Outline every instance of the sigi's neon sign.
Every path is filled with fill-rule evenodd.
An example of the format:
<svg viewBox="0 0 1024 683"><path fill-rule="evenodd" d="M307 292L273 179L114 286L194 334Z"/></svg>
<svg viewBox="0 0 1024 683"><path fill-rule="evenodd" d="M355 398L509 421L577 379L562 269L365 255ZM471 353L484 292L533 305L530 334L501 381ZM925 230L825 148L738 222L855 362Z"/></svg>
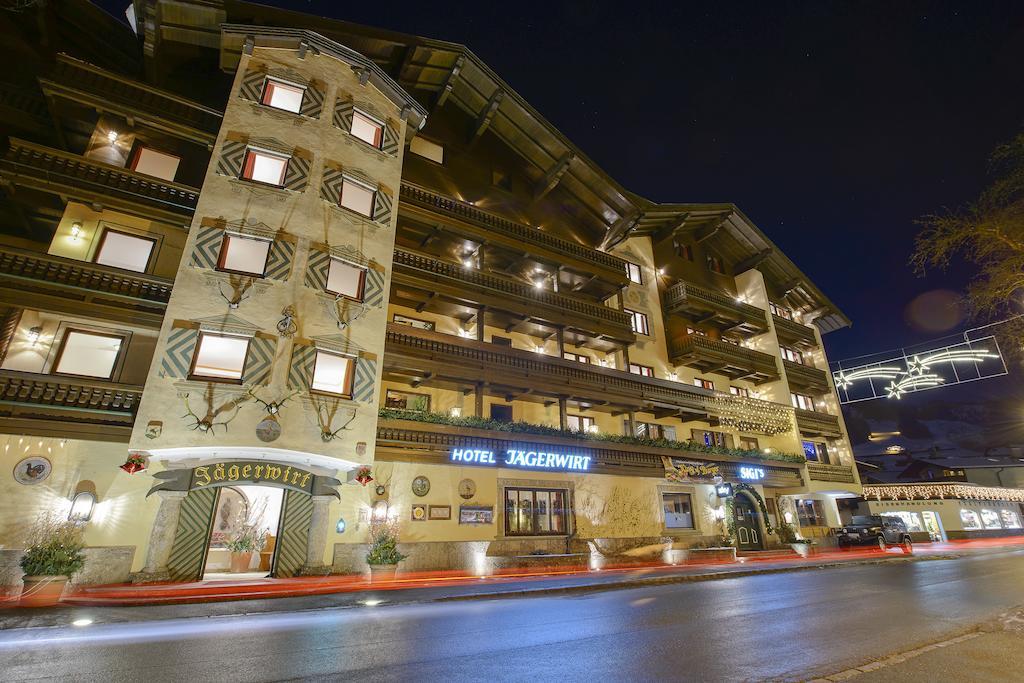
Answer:
<svg viewBox="0 0 1024 683"><path fill-rule="evenodd" d="M482 449L453 449L450 453L450 461L475 465L492 465L533 469L552 469L576 471L589 471L591 456L544 452L540 451L508 449L500 457L494 451Z"/></svg>
<svg viewBox="0 0 1024 683"><path fill-rule="evenodd" d="M759 467L741 466L739 469L739 478L746 480L763 480L766 474L764 469Z"/></svg>

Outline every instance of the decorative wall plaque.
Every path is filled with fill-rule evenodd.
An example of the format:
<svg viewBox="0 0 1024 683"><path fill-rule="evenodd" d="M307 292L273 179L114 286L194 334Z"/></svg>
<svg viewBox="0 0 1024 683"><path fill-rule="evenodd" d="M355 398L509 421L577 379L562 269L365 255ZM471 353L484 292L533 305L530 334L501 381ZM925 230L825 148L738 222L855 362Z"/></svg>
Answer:
<svg viewBox="0 0 1024 683"><path fill-rule="evenodd" d="M415 495L421 497L426 496L430 489L430 483L428 478L422 475L415 477L412 483L412 490Z"/></svg>
<svg viewBox="0 0 1024 683"><path fill-rule="evenodd" d="M40 483L48 478L52 470L52 466L48 459L38 456L30 456L18 462L13 471L14 478L19 483L25 485L34 485Z"/></svg>
<svg viewBox="0 0 1024 683"><path fill-rule="evenodd" d="M473 479L466 478L461 481L458 486L458 492L461 498L468 500L472 499L475 495L476 491L476 485Z"/></svg>

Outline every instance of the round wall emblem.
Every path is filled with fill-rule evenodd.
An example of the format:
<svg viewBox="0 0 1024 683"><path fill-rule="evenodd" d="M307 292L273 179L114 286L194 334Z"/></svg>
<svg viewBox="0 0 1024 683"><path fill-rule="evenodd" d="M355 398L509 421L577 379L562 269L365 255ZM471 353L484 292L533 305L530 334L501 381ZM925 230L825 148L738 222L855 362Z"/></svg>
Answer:
<svg viewBox="0 0 1024 683"><path fill-rule="evenodd" d="M256 434L257 438L264 442L271 442L280 437L282 430L278 421L271 416L260 421L256 427Z"/></svg>
<svg viewBox="0 0 1024 683"><path fill-rule="evenodd" d="M476 490L476 483L471 479L466 478L459 482L458 489L459 496L464 499L468 500L474 497Z"/></svg>
<svg viewBox="0 0 1024 683"><path fill-rule="evenodd" d="M37 456L32 456L19 461L13 471L14 478L18 483L26 485L32 485L37 484L47 479L51 472L52 468L51 463L45 458Z"/></svg>
<svg viewBox="0 0 1024 683"><path fill-rule="evenodd" d="M415 478L412 482L412 490L415 495L422 497L428 493L430 489L430 483L427 477L420 475Z"/></svg>

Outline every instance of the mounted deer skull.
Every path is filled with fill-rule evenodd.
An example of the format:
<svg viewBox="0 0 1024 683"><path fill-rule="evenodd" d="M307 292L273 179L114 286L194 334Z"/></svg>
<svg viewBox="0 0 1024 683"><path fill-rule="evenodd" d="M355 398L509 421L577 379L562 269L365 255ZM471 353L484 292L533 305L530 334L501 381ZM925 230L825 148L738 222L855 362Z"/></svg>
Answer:
<svg viewBox="0 0 1024 683"><path fill-rule="evenodd" d="M285 403L293 397L301 392L301 390L296 390L289 394L279 401L267 402L259 398L255 393L251 387L247 391L248 396L264 407L268 415L275 416L279 414Z"/></svg>
<svg viewBox="0 0 1024 683"><path fill-rule="evenodd" d="M182 394L187 413L181 417L194 420L188 427L192 430L214 435L217 427L224 427L226 432L227 426L238 414L242 405L247 399L243 397L239 397L227 402L216 408L213 407L213 386L207 390L206 400L207 406L206 414L202 417L196 414L190 407L188 393ZM235 410L228 419L219 422L215 419L222 413L233 408Z"/></svg>
<svg viewBox="0 0 1024 683"><path fill-rule="evenodd" d="M321 431L321 438L323 442L327 443L334 440L342 431L347 430L352 422L355 418L357 413L355 408L349 409L351 414L348 419L342 426L335 430L331 430L332 423L339 407L336 403L332 408L319 401L315 401L317 421Z"/></svg>

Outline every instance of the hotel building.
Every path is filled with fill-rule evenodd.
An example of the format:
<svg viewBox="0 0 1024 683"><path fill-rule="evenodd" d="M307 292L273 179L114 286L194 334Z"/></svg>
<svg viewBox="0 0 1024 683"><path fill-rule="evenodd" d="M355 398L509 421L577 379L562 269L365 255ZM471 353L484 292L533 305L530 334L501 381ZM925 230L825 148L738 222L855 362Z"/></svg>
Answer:
<svg viewBox="0 0 1024 683"><path fill-rule="evenodd" d="M788 520L803 536L824 537L839 523L836 498L859 496L860 486L821 339L850 322L739 208L731 204L657 204L618 184L465 46L238 2L138 0L129 7L130 29L83 0L63 0L4 14L5 58L22 66L0 85L0 117L8 137L1 163L3 234L0 238L0 584L17 584L20 532L45 511L82 519L88 548L80 583L196 579L228 568L227 542L248 522L268 541L248 569L277 576L364 571L368 528L375 518L395 519L407 558L399 568L491 571L538 552L604 562L625 555L720 543L722 534L750 553L778 545L777 527Z"/></svg>

